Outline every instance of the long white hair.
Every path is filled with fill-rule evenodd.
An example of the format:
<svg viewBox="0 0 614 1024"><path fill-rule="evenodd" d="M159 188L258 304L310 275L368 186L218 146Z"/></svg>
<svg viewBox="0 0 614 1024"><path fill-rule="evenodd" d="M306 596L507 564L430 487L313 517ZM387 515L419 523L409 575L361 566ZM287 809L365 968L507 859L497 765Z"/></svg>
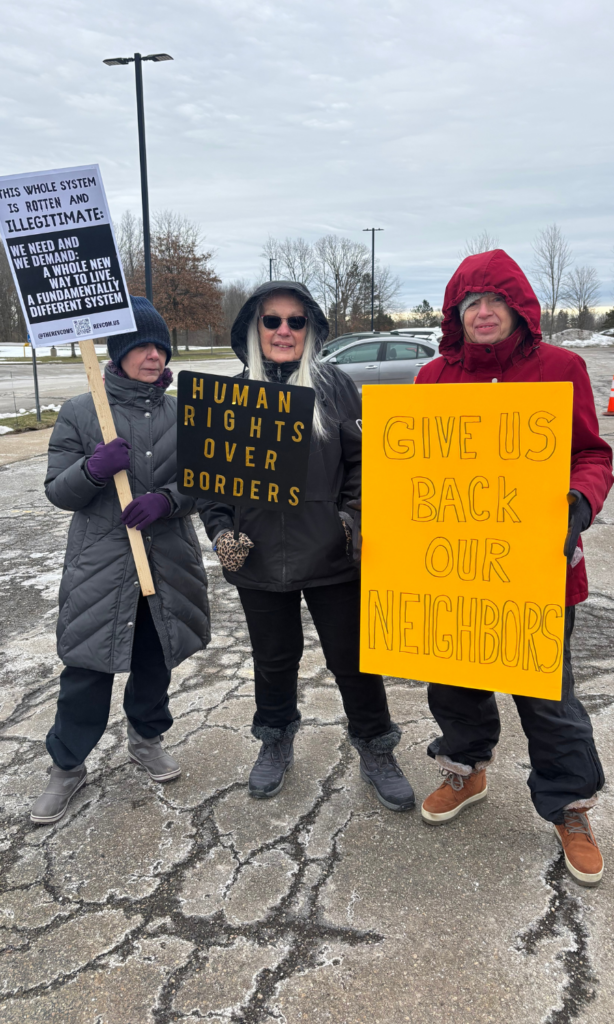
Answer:
<svg viewBox="0 0 614 1024"><path fill-rule="evenodd" d="M325 378L316 355L316 338L314 326L308 318L304 349L298 368L289 378L287 383L312 388L315 392L315 400L313 418L313 433L317 439L322 440L327 436L326 416L320 400L318 386ZM258 329L260 305L256 310L247 331L247 354L248 378L256 380L267 380Z"/></svg>

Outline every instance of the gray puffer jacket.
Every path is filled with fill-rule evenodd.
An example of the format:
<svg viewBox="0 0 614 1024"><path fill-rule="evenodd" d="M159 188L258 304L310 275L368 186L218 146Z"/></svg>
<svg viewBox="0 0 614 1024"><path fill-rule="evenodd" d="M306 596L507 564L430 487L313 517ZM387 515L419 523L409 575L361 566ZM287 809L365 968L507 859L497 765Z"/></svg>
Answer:
<svg viewBox="0 0 614 1024"><path fill-rule="evenodd" d="M114 482L97 483L88 474L84 464L102 438L91 394L83 394L64 403L51 437L45 491L50 501L57 507L74 512L69 531L63 575L59 591L58 655L66 665L113 673L129 671L140 588ZM142 532L157 593L147 599L169 670L209 643L210 633L207 582L200 546L190 517L195 507L193 499L178 493L176 486L176 401L161 388L106 373L105 382L117 433L131 443L129 479L134 497L159 490L170 498L172 510L168 518L157 520Z"/></svg>

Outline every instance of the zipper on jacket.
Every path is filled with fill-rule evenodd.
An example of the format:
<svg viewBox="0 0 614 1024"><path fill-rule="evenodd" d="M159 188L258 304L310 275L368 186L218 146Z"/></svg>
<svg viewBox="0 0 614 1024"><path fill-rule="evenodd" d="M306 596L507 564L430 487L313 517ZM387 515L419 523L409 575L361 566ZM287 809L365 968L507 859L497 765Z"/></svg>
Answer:
<svg viewBox="0 0 614 1024"><path fill-rule="evenodd" d="M286 581L286 556L285 533L285 513L281 512L281 532L282 554L282 584L285 585Z"/></svg>

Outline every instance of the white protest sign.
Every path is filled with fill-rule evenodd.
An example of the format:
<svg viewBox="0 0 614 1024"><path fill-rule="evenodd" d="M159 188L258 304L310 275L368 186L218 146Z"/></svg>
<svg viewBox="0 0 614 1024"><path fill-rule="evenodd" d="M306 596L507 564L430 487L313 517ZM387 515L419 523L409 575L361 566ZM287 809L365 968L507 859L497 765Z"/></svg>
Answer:
<svg viewBox="0 0 614 1024"><path fill-rule="evenodd" d="M69 343L85 338L94 339L136 330L135 323L114 235L99 167L92 165L0 177L0 229L33 346Z"/></svg>

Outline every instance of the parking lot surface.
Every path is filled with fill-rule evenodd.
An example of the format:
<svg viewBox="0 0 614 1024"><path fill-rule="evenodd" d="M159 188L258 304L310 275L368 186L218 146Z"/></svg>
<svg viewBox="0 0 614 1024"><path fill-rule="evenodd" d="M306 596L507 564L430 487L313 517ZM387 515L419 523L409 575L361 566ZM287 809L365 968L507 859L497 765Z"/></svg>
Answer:
<svg viewBox="0 0 614 1024"><path fill-rule="evenodd" d="M415 811L397 815L382 808L359 777L357 754L347 741L341 702L305 609L306 648L299 675L303 725L296 742L296 761L277 799L250 801L245 782L259 745L250 735L253 677L249 641L237 594L225 581L200 524L198 528L211 584L213 643L173 672L171 708L176 720L165 741L182 764L182 777L164 786L154 784L128 758L121 695L126 676L117 677L109 729L88 761L89 780L56 827L32 826L28 806L47 783L44 737L53 717L60 665L55 650L56 601L70 516L47 504L42 487L46 462L44 453L0 467L0 597L2 604L0 719L0 859L0 1021L7 1024L161 1024L192 1021L298 1024L540 1024L610 1024L614 1002L613 850L614 806L610 781L591 817L607 863L599 889L581 889L567 875L552 827L535 815L529 796L527 747L511 697L499 697L504 732L489 780L489 799L446 826L429 828ZM612 497L585 539L592 596L578 611L573 651L579 695L592 715L598 745L609 779L614 771L614 501ZM436 733L422 681L389 679L392 716L404 729L398 757L421 800L441 781L424 748ZM610 352L585 350L600 414L605 410L613 372ZM613 440L614 418L599 417L604 435ZM69 386L57 379L56 393Z"/></svg>

